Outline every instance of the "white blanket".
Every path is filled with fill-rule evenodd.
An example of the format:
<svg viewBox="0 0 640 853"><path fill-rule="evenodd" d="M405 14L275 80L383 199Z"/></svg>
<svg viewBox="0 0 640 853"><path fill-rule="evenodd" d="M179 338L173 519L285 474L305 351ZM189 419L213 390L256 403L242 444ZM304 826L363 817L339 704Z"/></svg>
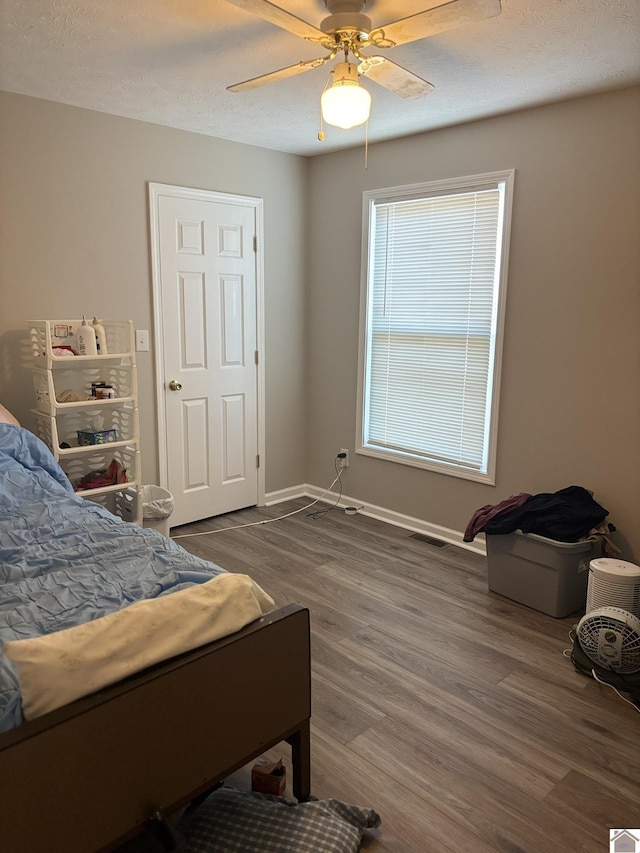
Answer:
<svg viewBox="0 0 640 853"><path fill-rule="evenodd" d="M87 623L47 635L5 643L4 650L7 656L17 664L24 718L31 720L152 665L237 631L274 607L274 602L247 574L220 574L207 582L157 598L137 602L121 610Z"/></svg>

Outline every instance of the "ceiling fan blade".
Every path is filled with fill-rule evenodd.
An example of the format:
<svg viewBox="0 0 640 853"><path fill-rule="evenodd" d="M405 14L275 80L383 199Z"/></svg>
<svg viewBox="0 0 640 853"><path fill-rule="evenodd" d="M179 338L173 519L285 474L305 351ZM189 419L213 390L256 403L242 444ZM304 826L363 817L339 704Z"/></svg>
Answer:
<svg viewBox="0 0 640 853"><path fill-rule="evenodd" d="M279 80L294 76L298 74L322 66L335 57L335 52L324 57L300 62L294 65L283 68L270 73L241 82L227 87L227 91L234 92L245 91Z"/></svg>
<svg viewBox="0 0 640 853"><path fill-rule="evenodd" d="M434 86L401 66L382 56L366 56L358 67L359 72L380 85L405 99L411 99L423 97L433 90Z"/></svg>
<svg viewBox="0 0 640 853"><path fill-rule="evenodd" d="M371 43L378 47L390 47L429 37L466 23L498 15L501 11L501 0L450 0L445 3L396 21L372 31L370 35Z"/></svg>
<svg viewBox="0 0 640 853"><path fill-rule="evenodd" d="M327 37L325 33L302 19L266 0L228 0L234 5L258 16L294 34L311 41L322 43L327 42Z"/></svg>

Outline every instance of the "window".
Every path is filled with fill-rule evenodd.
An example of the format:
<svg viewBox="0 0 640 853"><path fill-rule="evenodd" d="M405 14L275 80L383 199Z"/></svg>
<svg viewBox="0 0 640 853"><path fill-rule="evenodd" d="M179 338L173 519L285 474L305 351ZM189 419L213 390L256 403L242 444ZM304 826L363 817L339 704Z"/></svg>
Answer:
<svg viewBox="0 0 640 853"><path fill-rule="evenodd" d="M504 308L513 171L511 171L364 193L364 234L367 263L364 277L357 452L486 482L494 483L499 374Z"/></svg>

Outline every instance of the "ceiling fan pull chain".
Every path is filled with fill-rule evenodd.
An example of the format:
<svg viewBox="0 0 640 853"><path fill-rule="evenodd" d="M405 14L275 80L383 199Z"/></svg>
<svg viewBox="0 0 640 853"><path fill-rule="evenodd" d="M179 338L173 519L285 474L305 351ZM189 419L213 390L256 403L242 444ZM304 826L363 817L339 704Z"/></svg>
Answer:
<svg viewBox="0 0 640 853"><path fill-rule="evenodd" d="M367 119L365 126L365 139L364 162L364 170L366 171L368 168L368 130L369 120Z"/></svg>
<svg viewBox="0 0 640 853"><path fill-rule="evenodd" d="M318 133L318 140L322 142L325 140L325 134L323 128L323 117L322 108L320 104L320 129ZM323 93L328 87L332 77L332 72L330 72L324 86Z"/></svg>

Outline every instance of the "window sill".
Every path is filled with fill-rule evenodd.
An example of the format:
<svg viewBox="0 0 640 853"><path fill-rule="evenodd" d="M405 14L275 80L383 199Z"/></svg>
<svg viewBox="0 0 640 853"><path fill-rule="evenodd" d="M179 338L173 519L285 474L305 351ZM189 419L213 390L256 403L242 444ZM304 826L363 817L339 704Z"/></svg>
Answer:
<svg viewBox="0 0 640 853"><path fill-rule="evenodd" d="M356 448L357 454L426 470L471 481L483 483L487 485L495 486L495 477L494 472L485 472L468 469L458 466L426 459L394 451L384 450L370 446L364 446Z"/></svg>

